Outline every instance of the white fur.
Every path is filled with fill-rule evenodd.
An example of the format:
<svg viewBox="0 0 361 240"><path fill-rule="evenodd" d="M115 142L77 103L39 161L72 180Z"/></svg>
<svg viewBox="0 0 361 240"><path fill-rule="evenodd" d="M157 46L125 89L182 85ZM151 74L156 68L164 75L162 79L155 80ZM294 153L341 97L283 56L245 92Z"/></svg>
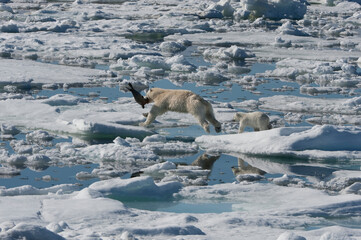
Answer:
<svg viewBox="0 0 361 240"><path fill-rule="evenodd" d="M244 113L238 112L234 117L234 121L239 121L239 128L238 133L242 133L244 130L246 126L252 127L255 131L259 131L271 129L271 126L269 122L269 118L266 113L258 112Z"/></svg>
<svg viewBox="0 0 361 240"><path fill-rule="evenodd" d="M140 124L143 126L147 126L153 122L157 116L161 115L168 111L171 111L185 113L189 113L193 115L199 122L205 131L209 133L209 127L208 120L215 128L216 132L221 132L221 125L216 119L214 115L212 105L208 102L198 95L190 91L186 90L176 90L156 88L151 88L146 94L146 98L148 98L150 103L153 102L154 104L151 109L149 113L145 122Z"/></svg>

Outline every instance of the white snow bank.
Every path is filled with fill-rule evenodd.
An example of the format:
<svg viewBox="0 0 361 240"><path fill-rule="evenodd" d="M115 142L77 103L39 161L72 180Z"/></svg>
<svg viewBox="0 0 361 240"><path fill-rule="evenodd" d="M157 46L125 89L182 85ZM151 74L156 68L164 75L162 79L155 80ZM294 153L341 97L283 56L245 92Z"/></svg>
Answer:
<svg viewBox="0 0 361 240"><path fill-rule="evenodd" d="M123 169L125 169L125 163L130 163L128 164L133 165L137 162L152 162L158 160L158 156L153 152L138 146L140 145L135 144L133 145L119 137L114 140L114 143L92 145L84 147L78 147L75 145L68 143L61 143L57 144L57 145L62 156L73 156L84 157L95 162L108 161L114 162L118 162L123 165Z"/></svg>
<svg viewBox="0 0 361 240"><path fill-rule="evenodd" d="M132 108L131 106L136 103L129 98L127 102L107 104L101 103L88 103L76 104L84 101L69 95L58 95L53 98L42 100L8 99L5 101L0 101L0 107L2 110L0 113L0 124L4 123L8 125L20 126L32 129L43 129L55 132L67 133L88 138L114 138L118 136L125 137L136 137L142 139L147 136L152 135L154 132L143 127L135 126L145 118L141 114L141 108L138 110Z"/></svg>
<svg viewBox="0 0 361 240"><path fill-rule="evenodd" d="M170 197L177 192L182 188L182 184L178 182L173 182L161 183L155 184L153 179L150 177L135 177L137 178L125 179L113 179L96 182L89 186L90 189L98 191L106 195L111 195L118 198L125 198L144 197L154 199L166 199Z"/></svg>
<svg viewBox="0 0 361 240"><path fill-rule="evenodd" d="M12 228L2 232L0 232L0 238L4 240L19 239L43 239L62 240L66 240L63 237L41 226L31 225L23 222L18 224Z"/></svg>
<svg viewBox="0 0 361 240"><path fill-rule="evenodd" d="M72 192L78 189L78 187L72 184L60 184L62 185L57 185L52 187L40 189L34 187L29 185L25 185L18 187L6 189L0 189L0 196L10 196L29 195L46 195L50 193L54 193L61 192L65 193L66 192Z"/></svg>
<svg viewBox="0 0 361 240"><path fill-rule="evenodd" d="M317 158L345 158L352 159L361 157L361 129L356 127L348 127L325 125L324 126L304 127L287 127L279 128L258 132L249 132L241 134L214 136L203 136L196 138L196 142L204 149L209 151L243 153L261 155L292 155L300 157Z"/></svg>
<svg viewBox="0 0 361 240"><path fill-rule="evenodd" d="M312 98L293 96L279 95L274 96L262 98L259 99L259 106L261 109L281 111L284 112L289 112L308 113L312 114L319 113L341 114L350 115L359 115L361 111L361 104L360 106L361 97L347 98L329 98L325 99L317 98Z"/></svg>
<svg viewBox="0 0 361 240"><path fill-rule="evenodd" d="M145 129L141 127L125 125L112 123L90 121L83 119L73 119L72 123L69 124L72 130L69 132L73 134L79 135L86 138L108 138L120 136L121 137L129 137L129 136L138 138L142 139L146 136L153 134L153 132L149 130Z"/></svg>
<svg viewBox="0 0 361 240"><path fill-rule="evenodd" d="M90 80L99 78L106 75L105 71L83 68L63 66L59 65L42 63L33 61L22 60L22 61L7 59L0 59L0 71L2 74L1 82L9 83L13 83L22 82L26 80L32 79L32 83L80 83L89 82Z"/></svg>
<svg viewBox="0 0 361 240"><path fill-rule="evenodd" d="M244 0L240 0L241 8L247 12L242 15L256 17L261 17L263 16L270 19L277 20L286 18L293 19L302 19L306 12L307 8L306 1L299 1L293 0L289 1L277 0L273 1L269 0L254 1Z"/></svg>
<svg viewBox="0 0 361 240"><path fill-rule="evenodd" d="M0 131L2 134L6 134L15 135L21 132L20 131L20 130L15 127L15 126L7 124L0 124Z"/></svg>
<svg viewBox="0 0 361 240"><path fill-rule="evenodd" d="M68 106L73 105L77 105L77 104L82 102L84 103L88 102L88 101L82 98L78 97L68 94L57 94L55 95L50 97L49 99L43 100L43 102L52 106L60 106L64 105Z"/></svg>
<svg viewBox="0 0 361 240"><path fill-rule="evenodd" d="M224 61L237 60L244 60L247 58L251 58L255 57L255 55L249 51L243 48L238 47L234 45L228 48L210 49L206 49L203 53L204 58L208 58L213 59L211 58L219 59Z"/></svg>

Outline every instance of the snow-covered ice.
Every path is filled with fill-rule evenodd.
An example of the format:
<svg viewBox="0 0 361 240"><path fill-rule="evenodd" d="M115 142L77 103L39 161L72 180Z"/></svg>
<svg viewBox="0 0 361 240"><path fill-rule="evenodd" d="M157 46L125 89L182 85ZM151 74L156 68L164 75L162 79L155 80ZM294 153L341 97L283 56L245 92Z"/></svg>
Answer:
<svg viewBox="0 0 361 240"><path fill-rule="evenodd" d="M361 2L357 0L264 0L160 1L90 0L60 1L30 0L0 0L0 239L280 239L361 239L361 127L361 64ZM222 124L222 134L205 134L190 114L168 113L161 116L148 128L139 126L152 105L140 108L126 88L130 82L143 94L150 87L185 88L194 91L212 104L216 117ZM248 129L237 135L238 123L231 121L236 111L265 111L270 117L273 129L257 132Z"/></svg>

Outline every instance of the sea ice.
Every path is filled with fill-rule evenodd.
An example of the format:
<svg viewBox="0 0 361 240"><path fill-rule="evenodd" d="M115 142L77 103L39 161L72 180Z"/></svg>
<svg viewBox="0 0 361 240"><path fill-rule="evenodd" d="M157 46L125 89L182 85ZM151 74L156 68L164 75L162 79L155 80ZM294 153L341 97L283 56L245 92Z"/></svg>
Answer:
<svg viewBox="0 0 361 240"><path fill-rule="evenodd" d="M24 238L73 239L226 239L339 239L360 238L360 179L359 162L361 158L360 116L360 1L328 0L303 1L266 0L214 1L169 0L165 1L81 0L60 2L37 0L0 0L0 88L5 92L0 94L0 176L20 183L19 187L0 186L0 239ZM168 78L177 87L194 86L211 103L224 131L221 135L203 135L188 126L197 124L193 117L186 114L175 113L162 115L150 130L139 127L149 106L143 110L130 96L106 101L93 99L105 97L93 90L80 97L72 87L119 86L121 92L130 81L140 91L160 83ZM237 110L264 110L269 111L274 130L235 134L236 125L230 121ZM72 176L80 180L92 178L91 185L57 184L51 173L36 172L52 166L72 166L91 163L93 170L78 172ZM228 174L213 166L232 164L221 156L207 151L230 153L238 158L229 171L231 182L207 185L212 174ZM23 178L24 168L39 177L41 184L56 184L51 187L31 187ZM276 69L258 72L252 65L256 63L275 63ZM199 157L184 158L187 164L170 162L175 157L193 155L199 152ZM230 103L226 95L241 85L241 90ZM134 209L131 203L143 205L155 211ZM57 93L46 90L48 98L36 92L42 89L56 89ZM216 90L208 85L223 85ZM105 141L91 146L93 140ZM211 101L214 96L224 103ZM331 125L309 126L310 123ZM288 124L298 124L292 127L284 127Z"/></svg>
<svg viewBox="0 0 361 240"><path fill-rule="evenodd" d="M323 126L305 127L288 127L272 129L267 131L255 132L248 132L240 134L216 136L203 136L196 138L196 141L203 149L214 152L219 152L242 153L260 155L271 155L280 156L285 155L310 158L341 158L356 159L360 157L361 145L360 147L361 138L360 129L356 127L340 127L328 125Z"/></svg>

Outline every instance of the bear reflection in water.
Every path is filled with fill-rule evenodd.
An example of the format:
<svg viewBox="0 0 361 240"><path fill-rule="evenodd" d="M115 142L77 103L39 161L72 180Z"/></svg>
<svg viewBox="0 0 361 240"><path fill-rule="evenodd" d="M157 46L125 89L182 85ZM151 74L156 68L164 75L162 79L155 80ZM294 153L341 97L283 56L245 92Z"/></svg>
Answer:
<svg viewBox="0 0 361 240"><path fill-rule="evenodd" d="M216 161L220 158L221 154L212 154L204 153L198 157L193 162L189 164L179 163L177 165L177 169L168 170L173 174L181 176L188 176L190 179L200 177L204 178L204 180L208 178L212 171L213 166ZM236 177L242 175L248 175L252 174L261 176L267 173L259 168L254 167L250 165L242 159L238 157L238 166L232 168L233 175ZM132 173L131 177L137 177L148 173L144 173L143 171ZM197 175L194 174L201 169L204 170L209 170L208 172L197 173L201 175ZM192 174L192 170L196 171Z"/></svg>

